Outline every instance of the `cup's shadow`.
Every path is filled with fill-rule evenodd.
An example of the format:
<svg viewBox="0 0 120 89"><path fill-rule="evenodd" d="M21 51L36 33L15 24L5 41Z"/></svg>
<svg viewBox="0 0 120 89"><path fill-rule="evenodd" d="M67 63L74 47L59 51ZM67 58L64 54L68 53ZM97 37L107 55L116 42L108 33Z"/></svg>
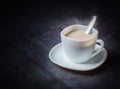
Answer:
<svg viewBox="0 0 120 89"><path fill-rule="evenodd" d="M87 71L80 71L72 70L60 67L61 68L65 71L71 72L77 74L90 75L95 75L100 73L106 70L107 68L108 67L106 61L103 65L93 70Z"/></svg>
<svg viewBox="0 0 120 89"><path fill-rule="evenodd" d="M109 66L109 61L110 60L106 60L102 65L95 69L87 71L79 71L67 69L56 65L55 63L55 65L59 68L64 71L70 72L74 74L87 75L91 76L99 74L109 69L110 65ZM107 58L108 59L109 58L109 54Z"/></svg>

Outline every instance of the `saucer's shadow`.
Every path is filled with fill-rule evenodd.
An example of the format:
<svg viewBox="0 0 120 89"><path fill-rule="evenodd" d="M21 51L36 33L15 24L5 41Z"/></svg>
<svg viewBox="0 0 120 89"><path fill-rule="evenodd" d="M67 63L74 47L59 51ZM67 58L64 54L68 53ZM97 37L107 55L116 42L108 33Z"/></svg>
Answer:
<svg viewBox="0 0 120 89"><path fill-rule="evenodd" d="M95 75L96 75L101 73L109 69L109 60L106 60L102 65L95 69L87 71L79 71L67 69L59 66L59 68L63 70L64 71L70 72L74 74L87 75L92 75L90 76ZM108 59L109 58L109 54L107 58ZM57 65L56 64L56 66L57 66Z"/></svg>

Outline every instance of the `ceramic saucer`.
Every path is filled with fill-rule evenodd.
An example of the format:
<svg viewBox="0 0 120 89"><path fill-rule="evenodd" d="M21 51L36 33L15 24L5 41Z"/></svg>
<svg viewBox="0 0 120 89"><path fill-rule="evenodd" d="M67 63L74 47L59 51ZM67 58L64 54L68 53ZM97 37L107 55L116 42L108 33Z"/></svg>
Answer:
<svg viewBox="0 0 120 89"><path fill-rule="evenodd" d="M64 53L64 49L63 51L62 44L60 43L56 45L50 50L49 55L50 60L54 63L62 67L69 69L80 71L85 71L92 70L98 67L104 63L107 57L107 52L105 48L103 48L101 52L97 55L95 56L91 59L85 63L81 63L77 64L70 61L66 55ZM98 45L95 46L98 48L100 48L100 46Z"/></svg>

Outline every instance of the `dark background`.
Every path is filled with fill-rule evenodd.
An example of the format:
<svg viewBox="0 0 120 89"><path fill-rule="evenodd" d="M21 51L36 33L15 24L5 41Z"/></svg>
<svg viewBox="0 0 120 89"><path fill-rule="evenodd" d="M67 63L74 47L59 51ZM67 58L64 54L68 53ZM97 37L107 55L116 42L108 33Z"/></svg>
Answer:
<svg viewBox="0 0 120 89"><path fill-rule="evenodd" d="M0 42L1 46L0 47L1 52L0 61L1 59L0 66L0 89L58 89L114 89L119 89L120 85L119 83L120 79L119 75L120 75L119 63L120 57L119 58L120 52L119 44L120 34L120 22L119 24L120 19L119 2L115 1L101 1L103 0L97 1L90 1L82 0L76 1L51 1L31 2L5 1L0 3L0 22L1 20L0 29ZM95 70L87 72L80 72L69 70L59 67L51 62L48 57L48 54L51 48L56 44L60 42L60 38L59 34L62 29L67 26L74 24L83 24L87 25L90 20L92 15L97 15L98 17L97 22L95 26L99 31L99 38L103 39L105 43L105 47L108 52L108 57L105 63L100 67Z"/></svg>

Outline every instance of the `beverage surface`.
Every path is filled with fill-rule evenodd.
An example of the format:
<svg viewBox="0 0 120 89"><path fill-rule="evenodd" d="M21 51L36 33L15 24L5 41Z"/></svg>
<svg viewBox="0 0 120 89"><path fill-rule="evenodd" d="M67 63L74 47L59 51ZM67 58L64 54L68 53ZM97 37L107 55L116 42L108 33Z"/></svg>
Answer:
<svg viewBox="0 0 120 89"><path fill-rule="evenodd" d="M64 35L67 37L77 40L86 40L94 36L95 35L91 33L89 34L85 34L85 31L83 30L73 30Z"/></svg>

